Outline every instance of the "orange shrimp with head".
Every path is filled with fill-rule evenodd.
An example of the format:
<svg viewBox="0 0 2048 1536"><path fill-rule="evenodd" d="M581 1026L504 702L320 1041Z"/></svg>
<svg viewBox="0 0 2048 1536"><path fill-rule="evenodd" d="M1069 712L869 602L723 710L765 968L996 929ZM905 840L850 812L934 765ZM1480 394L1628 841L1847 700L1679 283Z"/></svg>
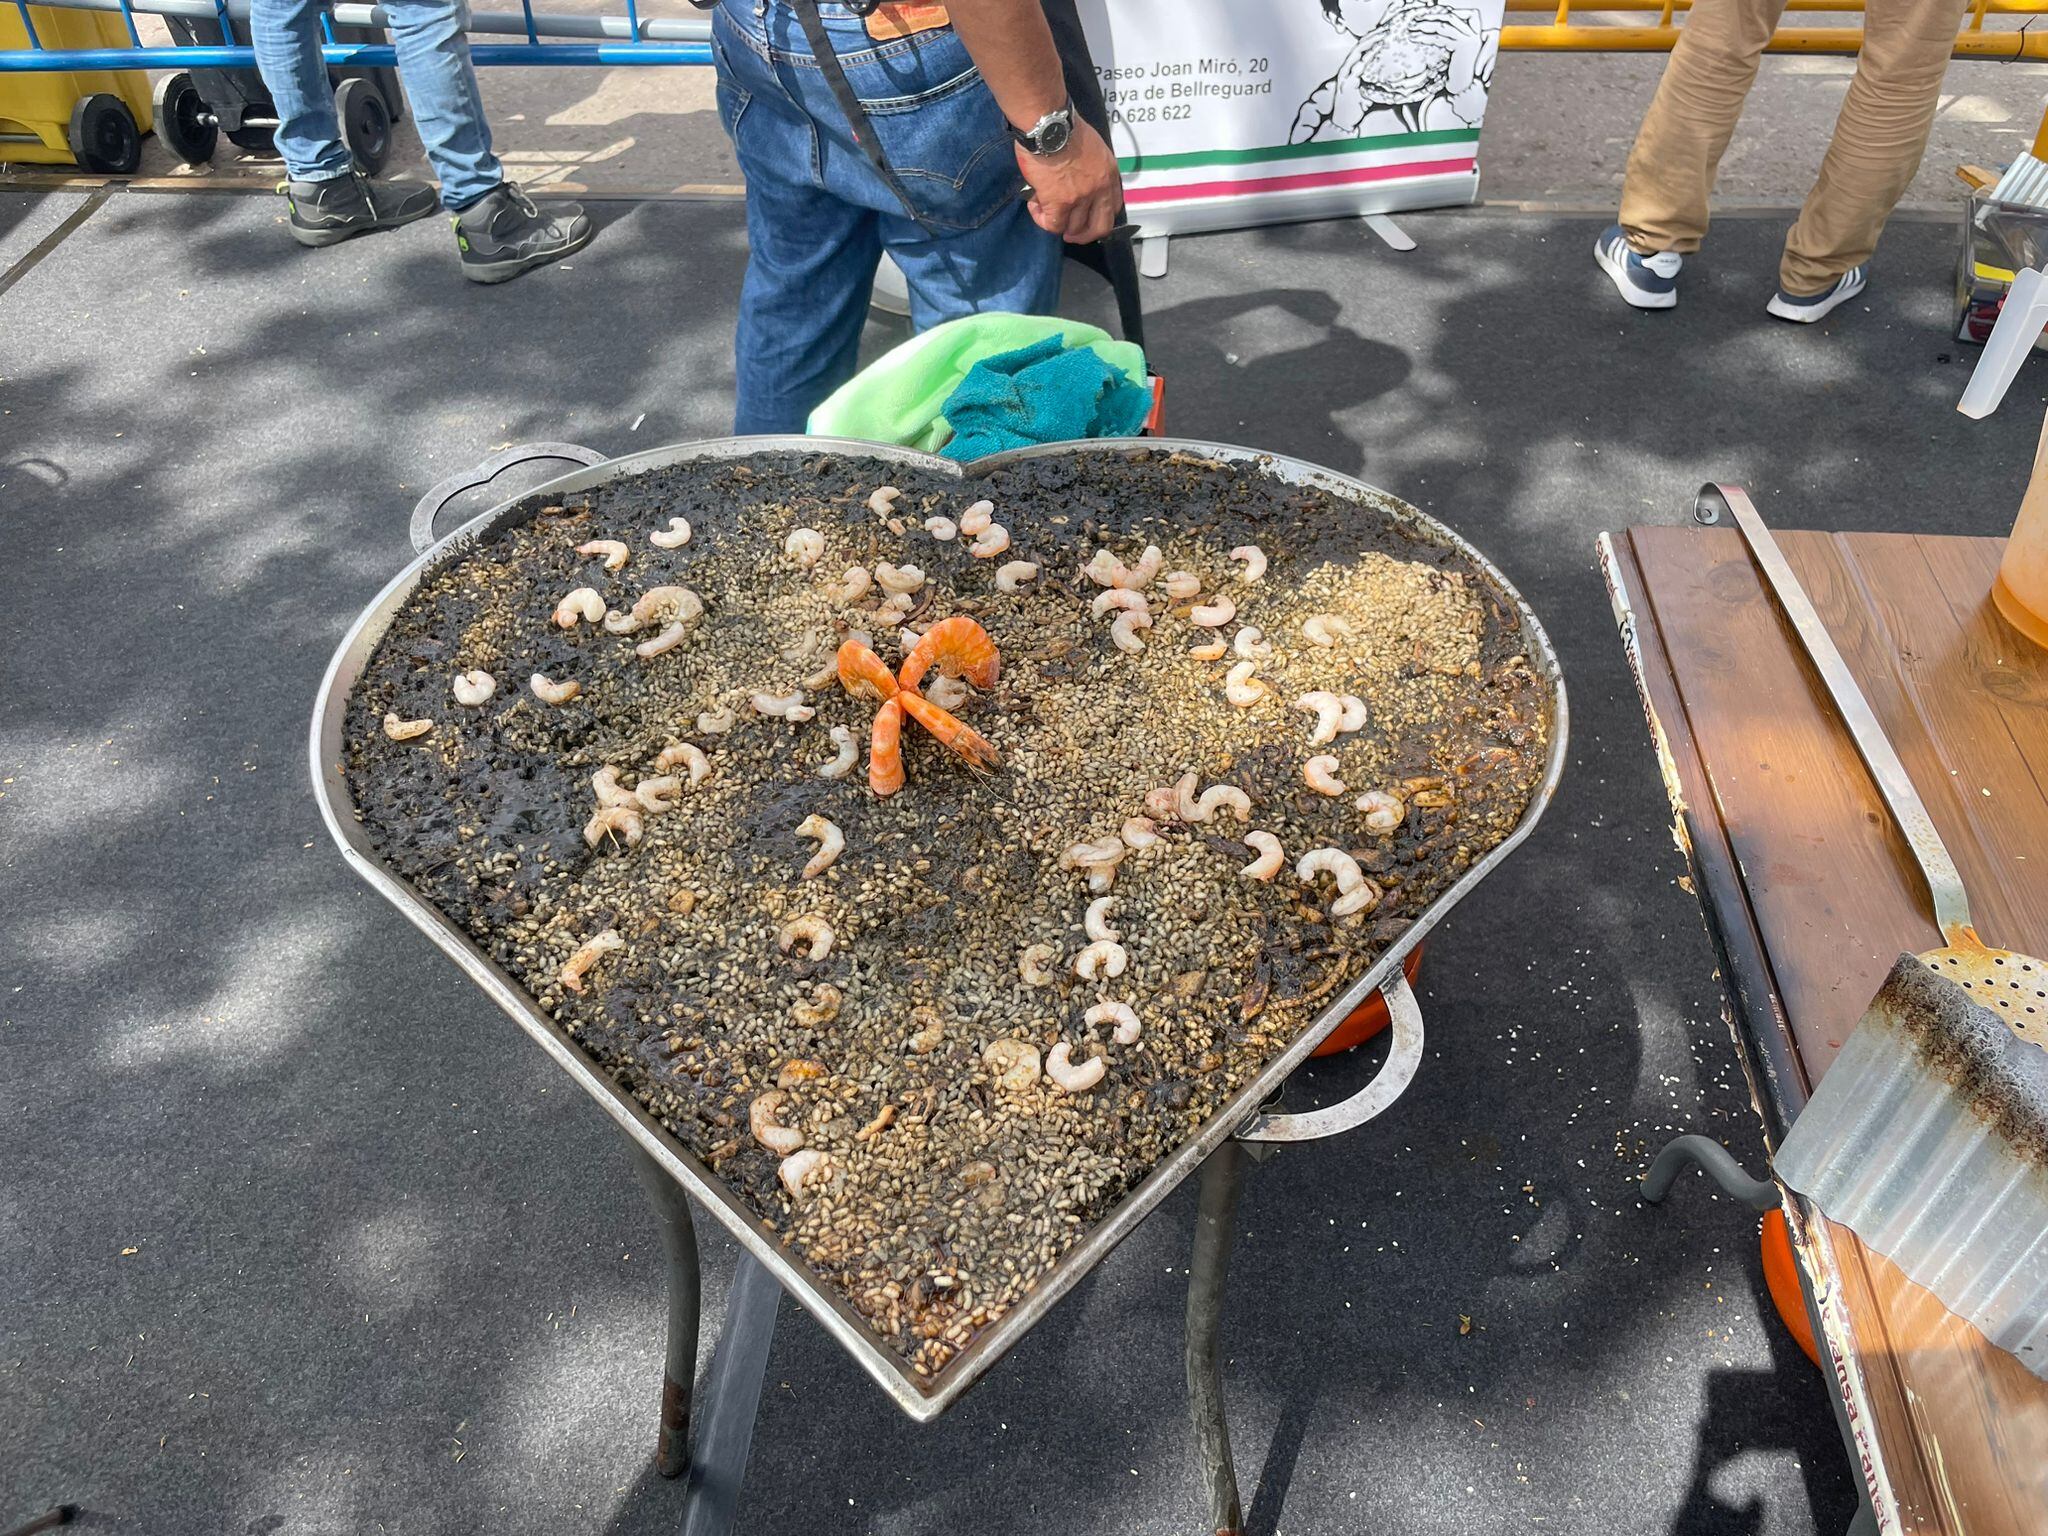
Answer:
<svg viewBox="0 0 2048 1536"><path fill-rule="evenodd" d="M891 796L904 786L905 776L900 747L900 733L903 714L902 700L906 695L899 694L885 701L877 712L872 726L869 767L869 782L872 792L882 799Z"/></svg>
<svg viewBox="0 0 2048 1536"><path fill-rule="evenodd" d="M903 689L917 689L931 666L936 663L944 676L963 677L976 688L987 689L996 684L1000 666L999 651L988 634L973 618L956 615L937 622L917 641L901 665L897 680Z"/></svg>

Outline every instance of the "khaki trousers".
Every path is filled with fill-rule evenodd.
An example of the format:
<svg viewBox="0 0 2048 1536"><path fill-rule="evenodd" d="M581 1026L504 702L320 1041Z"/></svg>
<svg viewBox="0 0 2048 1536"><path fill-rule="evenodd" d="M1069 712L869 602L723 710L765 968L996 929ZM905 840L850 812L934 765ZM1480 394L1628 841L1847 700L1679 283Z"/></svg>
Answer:
<svg viewBox="0 0 2048 1536"><path fill-rule="evenodd" d="M1805 297L1823 291L1848 269L1870 258L1885 220L1919 168L1966 0L1866 0L1863 46L1819 175L1786 241L1778 281L1786 293ZM1619 215L1628 242L1640 254L1696 251L1709 225L1709 192L1769 39L1785 7L1785 0L1695 0L1630 155Z"/></svg>

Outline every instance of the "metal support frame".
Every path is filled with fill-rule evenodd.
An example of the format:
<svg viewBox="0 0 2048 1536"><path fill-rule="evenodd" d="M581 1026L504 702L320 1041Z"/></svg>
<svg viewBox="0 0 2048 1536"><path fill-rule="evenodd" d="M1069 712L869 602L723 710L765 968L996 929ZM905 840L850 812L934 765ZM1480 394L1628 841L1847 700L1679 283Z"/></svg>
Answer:
<svg viewBox="0 0 2048 1536"><path fill-rule="evenodd" d="M1191 1263L1185 1329L1185 1363L1191 1420L1213 1528L1218 1536L1239 1536L1242 1526L1242 1509L1231 1449L1222 1387L1220 1334L1229 1255L1234 1237L1235 1213L1248 1152L1234 1139L1224 1143L1203 1163Z"/></svg>
<svg viewBox="0 0 2048 1536"><path fill-rule="evenodd" d="M1679 1173L1689 1164L1698 1166L1720 1190L1760 1213L1780 1207L1783 1199L1777 1183L1753 1177L1725 1147L1701 1134L1679 1135L1660 1150L1642 1182L1641 1199L1654 1206L1663 1203ZM1881 1528L1843 1397L1831 1381L1828 1393L1860 1500L1844 1536L1879 1536ZM1820 1349L1828 1350L1827 1339L1812 1283L1794 1248L1794 1266L1810 1328Z"/></svg>

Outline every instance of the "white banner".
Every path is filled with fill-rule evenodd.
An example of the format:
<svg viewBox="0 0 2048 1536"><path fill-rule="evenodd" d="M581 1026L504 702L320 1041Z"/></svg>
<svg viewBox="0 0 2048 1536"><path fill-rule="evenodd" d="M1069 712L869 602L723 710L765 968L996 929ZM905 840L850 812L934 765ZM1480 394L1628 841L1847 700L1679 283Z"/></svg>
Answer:
<svg viewBox="0 0 2048 1536"><path fill-rule="evenodd" d="M1463 203L1476 197L1478 140L1502 22L1503 0L1082 0L1080 8L1110 112L1130 216L1143 236Z"/></svg>

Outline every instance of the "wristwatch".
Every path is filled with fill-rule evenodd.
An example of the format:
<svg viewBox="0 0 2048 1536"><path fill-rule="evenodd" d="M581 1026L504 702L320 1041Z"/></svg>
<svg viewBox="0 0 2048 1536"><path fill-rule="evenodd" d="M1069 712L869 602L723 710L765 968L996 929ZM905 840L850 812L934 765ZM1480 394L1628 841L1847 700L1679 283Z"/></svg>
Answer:
<svg viewBox="0 0 2048 1536"><path fill-rule="evenodd" d="M1071 97L1066 105L1042 117L1027 132L1010 127L1011 136L1028 152L1036 156L1045 157L1056 155L1067 147L1073 135L1074 119Z"/></svg>

